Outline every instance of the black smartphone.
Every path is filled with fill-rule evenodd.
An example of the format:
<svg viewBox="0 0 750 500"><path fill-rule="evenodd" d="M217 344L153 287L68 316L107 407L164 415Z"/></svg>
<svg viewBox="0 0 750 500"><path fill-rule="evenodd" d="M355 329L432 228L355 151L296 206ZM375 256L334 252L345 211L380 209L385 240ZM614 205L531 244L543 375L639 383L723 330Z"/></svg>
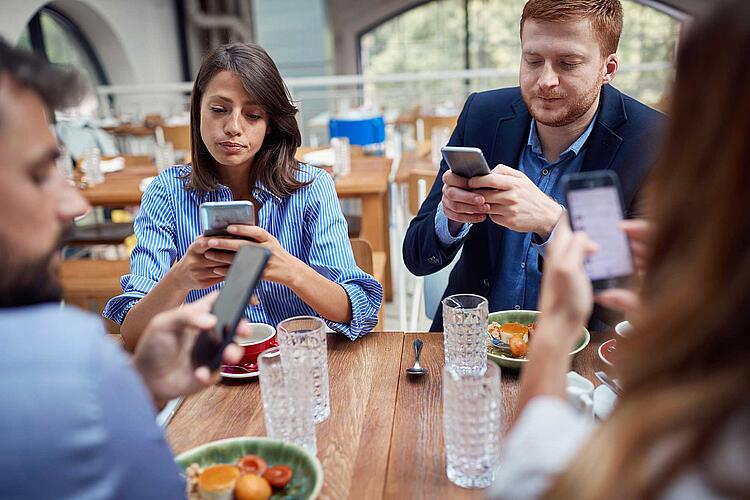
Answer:
<svg viewBox="0 0 750 500"><path fill-rule="evenodd" d="M250 244L241 247L236 253L233 262L228 271L224 284L211 310L218 320L213 330L200 332L192 349L191 357L194 367L207 366L213 371L220 367L224 349L232 340L239 323L270 256L271 252L257 245Z"/></svg>
<svg viewBox="0 0 750 500"><path fill-rule="evenodd" d="M615 172L608 170L603 170L564 175L562 179L572 230L585 232L600 248L597 252L586 259L585 266L595 292L614 287L623 287L634 272L632 257L627 236L618 224L623 220L623 206L619 180Z"/></svg>
<svg viewBox="0 0 750 500"><path fill-rule="evenodd" d="M255 210L252 202L244 200L239 201L217 202L209 202L201 204L199 209L200 213L201 228L204 236L218 236L231 237L225 229L231 224L236 224L255 225Z"/></svg>
<svg viewBox="0 0 750 500"><path fill-rule="evenodd" d="M483 154L479 148L469 147L446 146L440 149L443 156L451 171L457 175L468 178L490 174L491 171Z"/></svg>

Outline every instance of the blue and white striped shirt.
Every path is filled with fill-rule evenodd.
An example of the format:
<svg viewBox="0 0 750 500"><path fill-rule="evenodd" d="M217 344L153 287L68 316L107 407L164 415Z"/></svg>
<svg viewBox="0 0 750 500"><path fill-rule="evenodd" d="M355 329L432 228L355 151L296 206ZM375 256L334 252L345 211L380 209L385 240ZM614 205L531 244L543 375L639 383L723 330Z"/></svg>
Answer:
<svg viewBox="0 0 750 500"><path fill-rule="evenodd" d="M285 250L310 266L323 276L342 286L348 295L352 306L352 320L348 325L325 320L329 327L353 340L366 334L376 325L383 294L382 285L357 267L348 238L348 228L340 208L333 181L325 171L300 163L299 181L312 181L286 198L280 198L269 191L259 182L252 193L261 205L258 215L258 225L274 236ZM134 226L137 243L131 255L130 273L121 278L122 293L107 302L103 315L121 324L128 311L162 279L173 264L183 256L192 242L201 234L199 207L203 202L232 201L231 189L223 185L214 192L185 191L183 178L192 168L184 164L162 172L149 186L142 198L141 209L135 220ZM255 290L260 305L247 307L245 316L249 321L265 323L275 326L283 320L293 316L318 314L284 285L262 279ZM191 290L185 302L192 302L219 288L221 284L202 290Z"/></svg>

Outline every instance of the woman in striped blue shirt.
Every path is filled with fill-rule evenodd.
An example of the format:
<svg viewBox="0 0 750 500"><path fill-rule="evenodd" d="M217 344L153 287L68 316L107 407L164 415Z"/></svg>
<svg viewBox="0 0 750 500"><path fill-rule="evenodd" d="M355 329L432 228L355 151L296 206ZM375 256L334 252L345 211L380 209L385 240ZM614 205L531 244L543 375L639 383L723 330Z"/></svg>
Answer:
<svg viewBox="0 0 750 500"><path fill-rule="evenodd" d="M299 315L318 315L332 328L353 340L366 334L375 326L382 299L382 285L356 266L332 179L326 172L295 161L294 156L301 139L295 116L297 111L273 61L261 47L253 44L232 44L219 47L206 57L198 73L191 98L192 165L176 166L161 173L149 186L142 198L141 210L135 220L137 244L131 256L131 272L121 278L122 294L109 300L103 315L121 324L121 332L126 345L133 350L147 322L158 312L198 299L221 285L238 245L246 244L244 240L201 236L199 205L205 202L248 200L255 204L257 226L238 225L228 227L231 233L253 240L273 252L256 292L259 304L247 307L246 316L250 321L274 325L286 318Z"/></svg>

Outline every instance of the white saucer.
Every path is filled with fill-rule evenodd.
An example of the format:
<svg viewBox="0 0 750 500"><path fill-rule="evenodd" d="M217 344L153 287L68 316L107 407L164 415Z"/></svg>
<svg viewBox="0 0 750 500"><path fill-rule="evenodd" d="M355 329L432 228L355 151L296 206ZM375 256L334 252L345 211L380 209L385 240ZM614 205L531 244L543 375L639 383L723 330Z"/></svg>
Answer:
<svg viewBox="0 0 750 500"><path fill-rule="evenodd" d="M227 373L222 370L220 372L222 377L232 379L242 379L255 378L259 376L259 371L248 373Z"/></svg>

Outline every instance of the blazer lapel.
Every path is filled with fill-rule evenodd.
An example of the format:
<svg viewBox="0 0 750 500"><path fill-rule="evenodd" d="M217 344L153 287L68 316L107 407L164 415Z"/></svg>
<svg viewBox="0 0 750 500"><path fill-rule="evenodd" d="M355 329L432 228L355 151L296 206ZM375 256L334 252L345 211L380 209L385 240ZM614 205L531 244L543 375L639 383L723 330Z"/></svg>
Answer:
<svg viewBox="0 0 750 500"><path fill-rule="evenodd" d="M623 141L622 137L615 132L627 119L621 93L608 84L602 87L600 107L597 119L588 141L588 148L581 171L587 171L609 169Z"/></svg>
<svg viewBox="0 0 750 500"><path fill-rule="evenodd" d="M501 163L514 168L518 168L518 161L523 147L527 141L531 121L531 117L521 97L519 97L511 106L511 112L507 115L500 118L497 125L490 159L492 168Z"/></svg>

